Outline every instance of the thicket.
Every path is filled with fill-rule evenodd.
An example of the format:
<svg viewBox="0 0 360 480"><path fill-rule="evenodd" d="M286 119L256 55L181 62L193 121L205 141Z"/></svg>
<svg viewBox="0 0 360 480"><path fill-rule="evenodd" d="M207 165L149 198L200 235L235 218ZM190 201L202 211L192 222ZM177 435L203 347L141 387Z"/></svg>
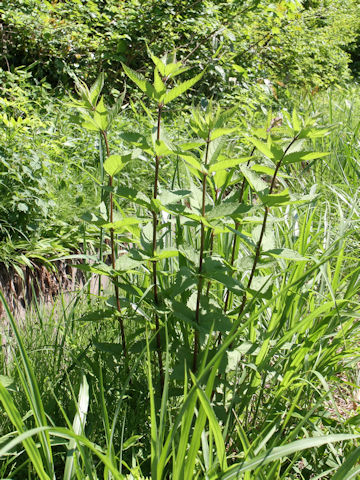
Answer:
<svg viewBox="0 0 360 480"><path fill-rule="evenodd" d="M1 7L1 25L0 40L2 44L1 65L4 70L22 65L33 65L32 70L37 79L45 77L54 87L60 82L67 86L72 85L71 72L86 80L93 81L101 71L106 71L110 87L122 89L124 78L121 67L121 61L136 70L147 72L149 65L147 46L157 55L176 49L179 58L186 58L188 65L207 69L207 74L197 92L224 98L224 92L233 97L235 85L248 99L257 83L273 90L274 96L280 95L284 89L299 86L311 90L337 82L346 82L349 78L350 50L356 48L356 40L359 30L359 4L354 0L326 0L301 3L296 0L284 0L273 2L257 0L231 1L166 1L104 1L83 0L69 1L5 0Z"/></svg>

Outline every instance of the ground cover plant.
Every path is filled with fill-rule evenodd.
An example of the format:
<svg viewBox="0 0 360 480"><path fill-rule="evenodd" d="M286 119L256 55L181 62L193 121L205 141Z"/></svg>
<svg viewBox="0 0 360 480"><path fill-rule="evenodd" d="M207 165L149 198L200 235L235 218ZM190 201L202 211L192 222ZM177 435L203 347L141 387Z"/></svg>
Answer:
<svg viewBox="0 0 360 480"><path fill-rule="evenodd" d="M98 142L99 163L94 180L98 194L82 218L99 248L94 255L82 255L84 263L78 267L90 274L109 278L109 291L104 292L101 284L93 295L85 288L71 300L61 296L51 312L37 308L21 329L3 299L9 327L2 359L4 370L0 385L4 430L0 445L2 478L176 478L242 479L354 478L358 475L357 354L359 304L358 293L358 204L356 184L359 161L356 155L356 95L347 103L337 94L325 116L316 115L315 100L281 112L263 112L245 122L236 108L225 108L206 100L183 111L179 120L172 111L172 102L198 84L207 74L190 72L172 54L160 58L150 53L153 67L153 83L124 64L123 71L148 100L142 115L134 106L132 121L122 95L111 105L101 94L105 80L102 74L91 87L77 79L78 96L66 104L78 113L72 118ZM141 163L148 179L145 189L131 182L124 172ZM346 416L339 410L341 397L352 396Z"/></svg>

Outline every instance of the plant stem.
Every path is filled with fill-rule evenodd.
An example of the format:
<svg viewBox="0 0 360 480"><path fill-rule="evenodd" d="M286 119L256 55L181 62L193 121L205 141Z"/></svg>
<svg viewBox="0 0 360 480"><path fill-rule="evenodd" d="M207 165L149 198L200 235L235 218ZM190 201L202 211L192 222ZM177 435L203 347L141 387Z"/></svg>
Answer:
<svg viewBox="0 0 360 480"><path fill-rule="evenodd" d="M232 268L233 265L235 260L235 256L237 247L238 239L237 235L235 234L233 239L232 252L230 264ZM243 195L245 190L246 183L246 179L244 176L241 186L239 194L239 203L241 204L243 199ZM230 292L229 288L226 293L224 307L224 313L226 313L227 312L230 293ZM236 231L239 228L240 222L236 221L234 227ZM255 151L255 147L254 146L249 156L252 157ZM247 162L246 166L248 167L250 163L251 159L251 157Z"/></svg>
<svg viewBox="0 0 360 480"><path fill-rule="evenodd" d="M156 337L157 352L159 369L161 391L163 391L164 381L164 374L162 358L162 349L160 331L159 332L160 327L158 315L155 310L155 323L157 332ZM152 260L153 270L153 285L155 309L159 304L157 274L157 260ZM158 220L156 211L152 210L153 222L153 232L152 251L152 255L154 258L156 254L157 236L157 228ZM154 185L153 198L156 199L158 192L158 183L160 159L160 155L155 155L155 168ZM160 140L161 117L163 105L159 103L158 107L157 130L157 141L161 141Z"/></svg>
<svg viewBox="0 0 360 480"><path fill-rule="evenodd" d="M270 208L269 206L265 206L265 210L262 225L260 236L256 247L255 256L251 271L247 285L246 290L248 290L251 286L255 273L256 268L260 257L262 241L265 233L267 220ZM276 180L277 174L281 166L283 160L285 156L288 151L298 138L298 135L296 135L289 144L284 151L279 161L277 162L270 186L269 194L272 194ZM245 291L243 295L238 316L238 319L242 314L246 304L246 291Z"/></svg>
<svg viewBox="0 0 360 480"><path fill-rule="evenodd" d="M198 326L200 322L200 309L201 297L203 282L202 271L204 251L205 237L205 227L203 222L201 222L200 252L199 256L198 279L197 297L195 317L195 321ZM197 367L197 362L199 351L199 330L195 328L194 348L193 359L193 364L192 369L195 374ZM205 217L206 184L207 180L207 173L204 172L202 182L202 217ZM211 130L209 129L208 135L206 143L205 160L205 168L207 165L209 148L210 140Z"/></svg>
<svg viewBox="0 0 360 480"><path fill-rule="evenodd" d="M119 293L119 289L115 278L114 282L114 289L115 293L116 305L119 315L119 320L123 351L126 358L127 354L126 340L123 319L121 315L121 307ZM115 249L114 230L112 227L110 230L111 256L112 267L115 271ZM113 184L113 177L109 175L110 199L110 203L109 222L113 224L113 194L112 190ZM102 130L102 133L104 140L106 148L106 154L108 158L110 155L107 135L106 131Z"/></svg>

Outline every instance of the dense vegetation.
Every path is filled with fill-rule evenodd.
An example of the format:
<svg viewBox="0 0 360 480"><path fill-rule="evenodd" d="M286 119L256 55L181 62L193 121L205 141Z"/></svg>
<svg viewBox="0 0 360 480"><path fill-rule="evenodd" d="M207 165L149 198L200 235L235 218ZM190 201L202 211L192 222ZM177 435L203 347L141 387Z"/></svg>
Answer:
<svg viewBox="0 0 360 480"><path fill-rule="evenodd" d="M359 383L359 197L360 159L358 145L360 101L356 82L359 11L358 1L159 1L72 1L5 0L1 6L0 217L0 272L6 272L7 285L0 279L3 316L0 387L0 478L124 479L329 479L340 480L360 478ZM42 268L55 274L60 260L82 272L82 283L75 292L62 292L49 302L43 302L47 288L36 274ZM22 317L7 305L25 284L35 292Z"/></svg>

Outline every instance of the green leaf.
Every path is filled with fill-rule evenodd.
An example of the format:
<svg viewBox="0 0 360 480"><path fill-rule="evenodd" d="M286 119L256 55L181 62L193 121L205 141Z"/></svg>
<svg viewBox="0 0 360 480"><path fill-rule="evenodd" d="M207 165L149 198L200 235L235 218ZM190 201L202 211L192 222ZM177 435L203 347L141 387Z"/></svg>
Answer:
<svg viewBox="0 0 360 480"><path fill-rule="evenodd" d="M278 206L286 204L290 201L290 195L288 189L286 189L280 193L264 195L260 194L259 195L261 200L263 204L269 207Z"/></svg>
<svg viewBox="0 0 360 480"><path fill-rule="evenodd" d="M104 104L104 99L102 96L99 102L96 107L96 109L94 113L94 119L95 123L99 126L101 130L105 131L107 129L108 125L108 113L106 108Z"/></svg>
<svg viewBox="0 0 360 480"><path fill-rule="evenodd" d="M242 166L240 167L242 174L243 174L253 190L257 193L262 193L268 191L269 187L269 186L265 181L261 179L261 177L247 167L246 166Z"/></svg>
<svg viewBox="0 0 360 480"><path fill-rule="evenodd" d="M299 117L295 108L294 107L292 114L292 125L294 130L296 131L300 131L301 129L301 122Z"/></svg>
<svg viewBox="0 0 360 480"><path fill-rule="evenodd" d="M89 386L85 375L84 374L80 388L77 406L77 411L74 418L73 425L73 432L77 435L83 434L85 426L89 403ZM71 480L74 475L73 471L74 465L74 456L78 457L75 439L70 439L67 447L66 464L65 462L64 477L63 475L64 480Z"/></svg>
<svg viewBox="0 0 360 480"><path fill-rule="evenodd" d="M150 57L160 73L162 77L165 77L166 73L165 72L165 66L161 59L156 56L149 51L149 53Z"/></svg>
<svg viewBox="0 0 360 480"><path fill-rule="evenodd" d="M191 166L200 172L206 172L206 170L204 166L199 162L195 156L189 153L180 153L181 158L182 158Z"/></svg>
<svg viewBox="0 0 360 480"><path fill-rule="evenodd" d="M222 160L213 164L209 167L209 173L217 172L228 168L233 168L239 165L239 164L247 162L251 157L245 157L241 158L233 159L228 159Z"/></svg>
<svg viewBox="0 0 360 480"><path fill-rule="evenodd" d="M249 139L258 150L262 153L268 158L273 160L275 158L274 154L268 146L268 145L253 137Z"/></svg>
<svg viewBox="0 0 360 480"><path fill-rule="evenodd" d="M279 249L274 249L263 251L263 254L272 256L276 258L281 258L289 260L298 261L308 261L309 259L305 257L304 257L297 252L293 250L286 248L277 248Z"/></svg>
<svg viewBox="0 0 360 480"><path fill-rule="evenodd" d="M103 310L98 310L87 313L86 313L80 317L77 321L82 321L86 322L91 321L100 321L104 320L108 318L112 318L114 315L114 310L112 309L107 309Z"/></svg>
<svg viewBox="0 0 360 480"><path fill-rule="evenodd" d="M224 474L219 477L219 480L234 480L239 479L242 472L250 471L260 466L263 466L277 460L302 451L307 449L320 447L320 446L337 442L345 441L349 441L360 437L360 435L342 434L335 434L333 435L329 435L313 437L295 441L289 444L271 449L263 454L255 457L249 461L244 463L231 466Z"/></svg>
<svg viewBox="0 0 360 480"><path fill-rule="evenodd" d="M112 124L115 119L121 110L123 103L125 95L125 90L117 99L116 101L112 107L108 112L108 129Z"/></svg>
<svg viewBox="0 0 360 480"><path fill-rule="evenodd" d="M163 140L156 140L155 143L155 152L157 156L165 156L170 154L173 153L172 150L171 151Z"/></svg>
<svg viewBox="0 0 360 480"><path fill-rule="evenodd" d="M157 97L157 98L159 102L163 94L165 94L166 90L166 87L163 82L159 74L158 68L155 68L154 71L154 84L153 84Z"/></svg>
<svg viewBox="0 0 360 480"><path fill-rule="evenodd" d="M190 79L178 85L172 89L166 92L166 93L163 100L164 104L168 104L169 103L176 98L181 95L188 90L196 83L201 79L204 73L205 72L202 72L191 79Z"/></svg>
<svg viewBox="0 0 360 480"><path fill-rule="evenodd" d="M11 377L3 375L0 375L0 382L3 386L9 390L14 390L15 384L14 379Z"/></svg>
<svg viewBox="0 0 360 480"><path fill-rule="evenodd" d="M121 187L117 189L117 193L120 197L125 198L143 207L150 209L151 207L151 201L146 195L139 191L135 189L127 187Z"/></svg>
<svg viewBox="0 0 360 480"><path fill-rule="evenodd" d="M142 438L142 435L134 435L129 438L123 443L122 448L123 451L136 445L139 439Z"/></svg>
<svg viewBox="0 0 360 480"><path fill-rule="evenodd" d="M255 164L250 167L252 171L265 174L266 175L273 176L275 170L272 168L265 165L263 165ZM279 177L279 174L278 175Z"/></svg>
<svg viewBox="0 0 360 480"><path fill-rule="evenodd" d="M108 230L112 229L115 231L121 230L125 227L138 224L144 220L140 218L130 217L129 217L110 223L106 223L102 225L102 227Z"/></svg>
<svg viewBox="0 0 360 480"><path fill-rule="evenodd" d="M118 173L123 169L125 165L122 160L121 156L117 154L113 154L115 155L110 155L106 160L103 165L106 172L106 173L112 177Z"/></svg>
<svg viewBox="0 0 360 480"><path fill-rule="evenodd" d="M156 96L154 88L144 77L122 63L123 68L128 77L145 93L151 98L155 98Z"/></svg>
<svg viewBox="0 0 360 480"><path fill-rule="evenodd" d="M206 213L206 218L209 220L231 216L236 216L247 212L254 207L247 205L243 204L239 204L239 202L224 202L216 206Z"/></svg>
<svg viewBox="0 0 360 480"><path fill-rule="evenodd" d="M83 114L84 121L81 123L82 127L90 131L100 131L101 129L100 127L90 115L85 115Z"/></svg>
<svg viewBox="0 0 360 480"><path fill-rule="evenodd" d="M218 128L211 131L211 133L210 140L212 141L219 137L224 136L222 135L227 135L237 130L237 128Z"/></svg>
<svg viewBox="0 0 360 480"><path fill-rule="evenodd" d="M303 151L301 152L296 152L290 153L285 156L283 160L283 164L288 164L303 161L309 161L327 156L330 154L327 152L307 152Z"/></svg>
<svg viewBox="0 0 360 480"><path fill-rule="evenodd" d="M96 105L101 92L104 85L104 74L105 73L101 72L94 83L91 87L89 93L89 99L90 103L94 106Z"/></svg>
<svg viewBox="0 0 360 480"><path fill-rule="evenodd" d="M156 261L173 257L177 257L179 255L179 251L176 249L166 249L168 250L163 250L156 252L155 256L152 258L151 259L152 261Z"/></svg>
<svg viewBox="0 0 360 480"><path fill-rule="evenodd" d="M348 480L352 479L356 480L358 477L357 475L360 471L360 466L355 467L355 469L351 468L358 462L360 455L360 447L355 448L348 456L344 462L334 475L331 480Z"/></svg>

